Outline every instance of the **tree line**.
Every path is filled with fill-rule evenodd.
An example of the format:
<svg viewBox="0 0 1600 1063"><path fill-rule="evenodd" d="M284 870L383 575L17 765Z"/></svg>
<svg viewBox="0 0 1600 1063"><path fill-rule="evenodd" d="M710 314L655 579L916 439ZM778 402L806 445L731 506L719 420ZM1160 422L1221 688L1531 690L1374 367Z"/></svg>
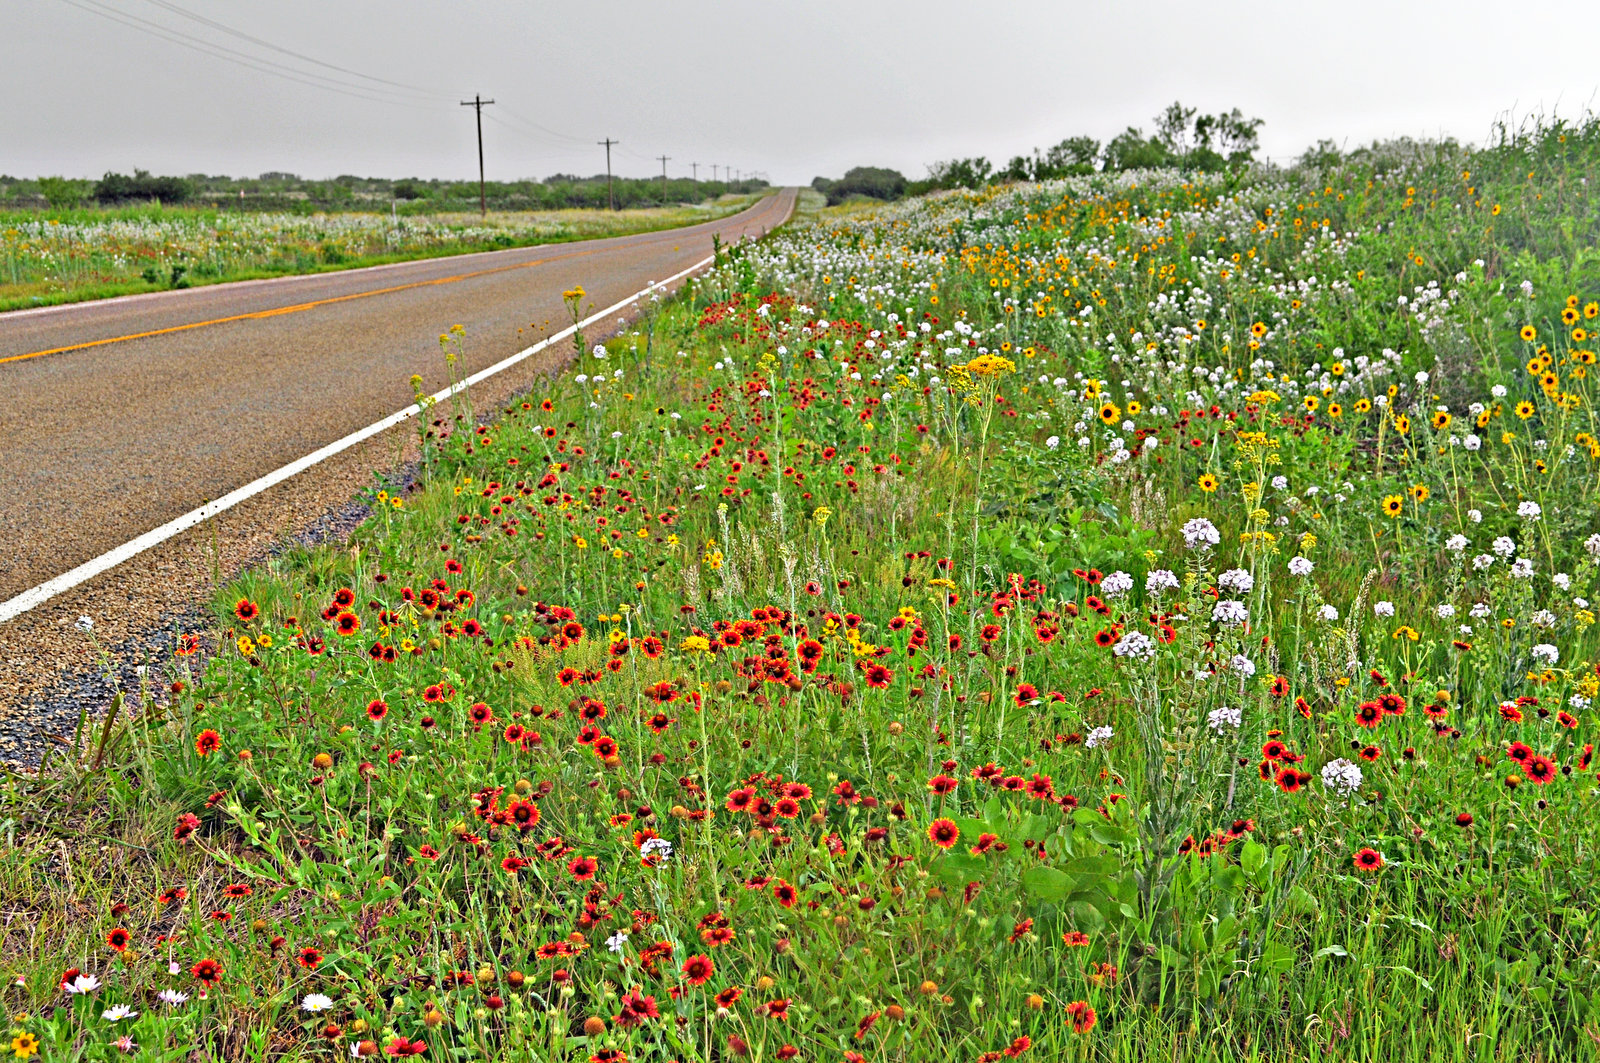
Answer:
<svg viewBox="0 0 1600 1063"><path fill-rule="evenodd" d="M1263 119L1246 117L1238 108L1209 115L1175 101L1154 118L1154 129L1148 136L1141 127L1131 126L1103 144L1089 135L1068 137L1047 149L1013 157L1001 168L982 156L944 160L929 165L927 178L916 182L891 169L857 166L838 180L816 177L811 186L828 197L833 205L855 196L889 200L939 189L982 187L995 182L1035 182L1095 172L1153 168L1178 168L1211 172L1241 168L1255 160Z"/></svg>
<svg viewBox="0 0 1600 1063"><path fill-rule="evenodd" d="M326 180L308 179L291 173L271 172L252 179L205 175L160 176L138 168L131 175L109 172L97 181L50 177L28 179L0 176L0 206L67 210L91 203L107 206L147 203L170 205L197 204L221 209L315 211L397 209L404 214L478 209L478 182L415 178L388 179L345 175ZM746 194L768 187L765 180L699 181L682 178L612 178L609 189L606 175L556 174L546 178L487 182L483 191L489 208L500 210L542 210L572 208L605 208L613 199L620 210L710 200L727 193Z"/></svg>

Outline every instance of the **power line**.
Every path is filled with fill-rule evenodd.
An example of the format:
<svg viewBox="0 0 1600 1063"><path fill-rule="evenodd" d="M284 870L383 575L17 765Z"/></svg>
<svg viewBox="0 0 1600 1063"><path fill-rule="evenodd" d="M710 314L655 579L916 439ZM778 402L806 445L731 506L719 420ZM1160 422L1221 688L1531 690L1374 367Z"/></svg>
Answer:
<svg viewBox="0 0 1600 1063"><path fill-rule="evenodd" d="M503 109L503 112L509 117L540 132L559 139L570 141L576 144L587 144L586 138L574 136L551 129L511 111Z"/></svg>
<svg viewBox="0 0 1600 1063"><path fill-rule="evenodd" d="M388 98L372 94L375 90L338 81L326 76L299 70L189 35L100 4L95 0L61 0L66 4L157 38L262 73L371 102L416 106L419 101Z"/></svg>
<svg viewBox="0 0 1600 1063"><path fill-rule="evenodd" d="M152 4L185 18L235 37L311 64L380 84L434 98L443 98L447 95L436 90L423 88L370 75L352 69L341 67L289 49L231 27L215 20L187 10L168 0L147 0Z"/></svg>

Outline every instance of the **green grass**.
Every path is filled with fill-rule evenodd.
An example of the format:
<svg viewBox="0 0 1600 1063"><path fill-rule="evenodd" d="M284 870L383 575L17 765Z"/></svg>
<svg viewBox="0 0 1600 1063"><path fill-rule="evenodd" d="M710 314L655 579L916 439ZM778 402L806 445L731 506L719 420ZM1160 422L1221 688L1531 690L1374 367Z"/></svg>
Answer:
<svg viewBox="0 0 1600 1063"><path fill-rule="evenodd" d="M0 311L109 298L116 296L244 280L332 272L398 262L667 230L725 217L749 206L757 196L727 196L703 207L620 211L586 210L494 213L482 220L476 215L401 216L413 242L400 251L380 250L391 227L386 215L253 215L183 207L131 207L39 213L0 213Z"/></svg>
<svg viewBox="0 0 1600 1063"><path fill-rule="evenodd" d="M728 258L629 332L501 410L459 396L417 425L425 470L412 489L373 484L373 514L345 545L289 552L218 593L199 656L173 655L102 725L4 792L6 926L0 961L24 977L8 1001L16 1028L60 1058L109 1058L125 1026L155 1058L316 1059L425 1041L427 1058L602 1060L852 1059L1557 1060L1593 1054L1600 969L1593 927L1595 614L1600 549L1590 329L1600 324L1593 252L1600 127L1549 128L1474 154L1379 152L1335 170L1220 178L1141 173L931 197L877 210L818 211ZM204 960L222 967L208 1000L162 1005L158 990L196 991ZM57 986L69 965L105 983L89 998L69 999ZM129 1027L100 1017L121 1002L142 1013Z"/></svg>

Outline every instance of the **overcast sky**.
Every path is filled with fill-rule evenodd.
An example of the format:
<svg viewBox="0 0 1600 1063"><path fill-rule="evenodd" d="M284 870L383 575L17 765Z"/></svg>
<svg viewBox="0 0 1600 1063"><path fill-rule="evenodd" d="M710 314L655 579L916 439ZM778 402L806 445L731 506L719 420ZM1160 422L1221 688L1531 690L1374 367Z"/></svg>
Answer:
<svg viewBox="0 0 1600 1063"><path fill-rule="evenodd" d="M1264 119L1263 148L1284 159L1324 136L1353 147L1379 137L1447 135L1482 143L1497 116L1600 109L1600 66L1594 62L1593 7L1579 2L1212 0L754 0L519 2L504 0L0 0L7 47L0 68L0 174L95 177L110 169L178 173L476 177L473 113L457 104L477 91L497 102L483 113L487 169L490 179L604 171L603 136L617 138L614 167L630 177L660 174L663 152L671 175L689 175L691 162L764 172L776 183L801 183L860 164L891 166L917 178L937 159L982 153L997 162L1084 132L1103 140L1130 124L1142 125L1174 98L1208 111L1235 107ZM184 17L195 14L254 40Z"/></svg>

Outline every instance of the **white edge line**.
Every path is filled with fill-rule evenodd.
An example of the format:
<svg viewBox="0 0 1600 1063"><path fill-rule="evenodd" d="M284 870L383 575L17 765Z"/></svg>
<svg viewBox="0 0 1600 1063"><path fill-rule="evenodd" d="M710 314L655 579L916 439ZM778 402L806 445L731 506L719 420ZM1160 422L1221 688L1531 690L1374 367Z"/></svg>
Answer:
<svg viewBox="0 0 1600 1063"><path fill-rule="evenodd" d="M321 448L45 582L0 604L0 625L85 582L333 456L422 413L420 404L414 404ZM705 267L715 260L713 255L582 320L431 396L434 404L521 362L558 341L573 335L577 330L632 305L653 292Z"/></svg>

